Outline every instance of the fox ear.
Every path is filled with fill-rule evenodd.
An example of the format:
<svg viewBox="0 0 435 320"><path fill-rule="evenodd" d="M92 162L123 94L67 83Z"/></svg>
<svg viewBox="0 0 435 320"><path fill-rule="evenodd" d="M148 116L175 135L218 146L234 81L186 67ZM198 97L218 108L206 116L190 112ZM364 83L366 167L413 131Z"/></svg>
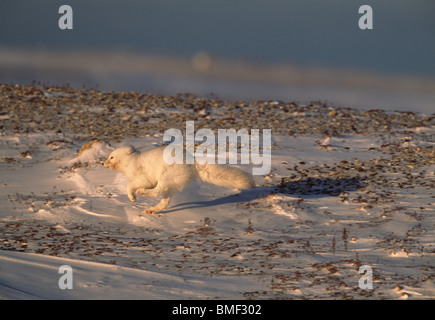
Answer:
<svg viewBox="0 0 435 320"><path fill-rule="evenodd" d="M130 155L136 152L135 148L132 146L128 146L126 152L127 150L127 155Z"/></svg>

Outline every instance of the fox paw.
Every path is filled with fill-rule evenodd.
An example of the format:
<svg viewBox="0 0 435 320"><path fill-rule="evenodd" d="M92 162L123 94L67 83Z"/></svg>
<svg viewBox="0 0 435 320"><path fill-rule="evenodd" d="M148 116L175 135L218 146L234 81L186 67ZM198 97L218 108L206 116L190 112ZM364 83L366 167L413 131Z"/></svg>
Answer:
<svg viewBox="0 0 435 320"><path fill-rule="evenodd" d="M146 209L145 212L147 214L154 214L157 212L151 209Z"/></svg>

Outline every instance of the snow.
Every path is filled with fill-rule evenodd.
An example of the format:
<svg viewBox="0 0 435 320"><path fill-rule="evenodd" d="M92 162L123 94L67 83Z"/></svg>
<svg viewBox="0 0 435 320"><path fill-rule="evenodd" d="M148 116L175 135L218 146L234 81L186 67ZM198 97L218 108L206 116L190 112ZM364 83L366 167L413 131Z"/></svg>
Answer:
<svg viewBox="0 0 435 320"><path fill-rule="evenodd" d="M435 295L433 268L435 264L435 214L433 189L423 184L411 189L391 188L389 196L386 190L364 190L364 186L354 186L341 179L343 186L338 195L325 192L322 183L328 183L327 178L318 177L319 186L308 187L310 192L279 192L279 180L297 172L293 167L332 166L342 161L367 160L378 157L382 151L382 141L375 137L363 136L320 137L307 135L295 137L273 136L272 172L268 175L255 177L258 187L241 193L197 181L174 197L167 210L159 214L147 215L142 211L156 203L158 199L142 197L133 205L126 196L127 180L123 175L102 167L101 162L117 146L129 144L144 150L160 145L163 138L158 135L142 139L128 138L119 143L92 142L79 156L78 152L86 143L66 134L49 133L3 134L0 140L0 288L0 299L223 299L330 298L433 299ZM358 287L360 265L370 265L373 269L373 290L363 290ZM70 265L73 271L73 289L60 289L58 285L61 265ZM410 174L433 181L435 165L414 169ZM304 179L297 177L292 180L299 188L308 188ZM415 141L411 135L408 144L433 145L430 141ZM433 132L433 128L416 128L416 132ZM376 191L380 197L372 204Z"/></svg>
<svg viewBox="0 0 435 320"><path fill-rule="evenodd" d="M234 285L229 280L215 279L205 280L195 276L183 277L171 274L141 270L108 264L99 263L27 253L3 251L0 257L2 274L8 274L8 277L3 277L0 286L0 299L177 299L184 297L203 299L230 290ZM58 282L63 273L59 273L59 268L64 265L69 265L73 271L73 289L60 289Z"/></svg>

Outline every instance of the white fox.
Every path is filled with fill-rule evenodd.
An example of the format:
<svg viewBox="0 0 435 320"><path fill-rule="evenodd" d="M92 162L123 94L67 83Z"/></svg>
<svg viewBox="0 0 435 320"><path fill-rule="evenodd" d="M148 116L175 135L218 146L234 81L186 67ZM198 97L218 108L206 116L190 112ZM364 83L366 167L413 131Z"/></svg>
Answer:
<svg viewBox="0 0 435 320"><path fill-rule="evenodd" d="M160 147L144 152L140 152L131 146L127 146L118 148L112 152L104 163L105 167L124 173L130 181L127 187L127 195L132 202L137 201L134 192L139 195L152 196L163 196L162 200L155 206L145 210L145 213L152 214L161 211L167 207L171 198L175 193L183 190L194 179L198 177L203 181L221 186L239 189L249 189L255 186L252 175L241 170L223 165L206 163L202 164L197 163L193 164L168 164L164 161L163 154L165 147Z"/></svg>

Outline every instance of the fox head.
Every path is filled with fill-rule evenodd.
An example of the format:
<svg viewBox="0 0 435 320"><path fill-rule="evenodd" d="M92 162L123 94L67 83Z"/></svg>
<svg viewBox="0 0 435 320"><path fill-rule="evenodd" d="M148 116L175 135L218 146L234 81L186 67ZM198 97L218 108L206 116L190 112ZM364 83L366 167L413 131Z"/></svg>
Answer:
<svg viewBox="0 0 435 320"><path fill-rule="evenodd" d="M120 166L121 162L136 152L136 150L131 146L127 146L125 147L121 147L113 151L109 156L107 160L103 163L104 167L115 170L120 171Z"/></svg>

